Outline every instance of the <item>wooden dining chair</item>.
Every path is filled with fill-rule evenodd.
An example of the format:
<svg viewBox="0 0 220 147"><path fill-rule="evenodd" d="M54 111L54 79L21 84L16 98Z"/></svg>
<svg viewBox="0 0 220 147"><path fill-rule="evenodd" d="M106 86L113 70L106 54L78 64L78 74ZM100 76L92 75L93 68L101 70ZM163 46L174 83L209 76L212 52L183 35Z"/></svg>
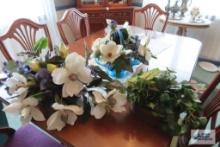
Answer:
<svg viewBox="0 0 220 147"><path fill-rule="evenodd" d="M64 25L68 27L73 35L75 40L77 40L90 34L90 29L88 17L88 14L84 14L77 10L78 9L73 8L72 9L66 10L61 20L58 22L57 23L58 28L63 41L65 44L69 44L71 42L69 41L68 40L67 33L66 35L64 29Z"/></svg>
<svg viewBox="0 0 220 147"><path fill-rule="evenodd" d="M155 22L158 21L161 16L164 16L165 18L165 20L161 21L163 23L162 27L161 32L164 32L166 28L168 19L168 13L164 11L157 5L153 3L149 3L151 4L148 4L142 8L134 9L133 16L133 25L136 25L136 16L139 12L140 13L144 15L144 28L149 30L153 30L155 25Z"/></svg>
<svg viewBox="0 0 220 147"><path fill-rule="evenodd" d="M44 30L45 36L46 37L48 38L49 45L49 49L52 50L52 44L50 36L49 31L46 24L38 24L28 19L22 18L13 22L7 33L2 36L0 36L0 47L1 51L6 58L7 59L11 59L11 57L4 43L4 41L8 39L12 39L19 43L25 51L32 51L34 44L39 38L37 38L37 32L41 30L41 29Z"/></svg>
<svg viewBox="0 0 220 147"><path fill-rule="evenodd" d="M10 128L0 128L0 134L4 134L6 135L8 139L7 140L4 144L4 147L63 147L63 145L59 142L58 142L39 130L34 126L32 124L28 124L24 126L15 131L14 129Z"/></svg>
<svg viewBox="0 0 220 147"><path fill-rule="evenodd" d="M217 88L217 87L220 82L220 71L213 80L208 86L207 88L200 97L199 97L203 104L204 104L203 109L203 116L207 117L208 119L208 123L206 127L206 129L208 129L215 130L216 136L216 142L220 143L220 112L219 114L220 108L220 89ZM189 134L186 136L181 136L179 139L179 147L188 147L188 143L190 138ZM193 147L197 147L199 145L190 145Z"/></svg>
<svg viewBox="0 0 220 147"><path fill-rule="evenodd" d="M220 112L220 90L218 90L214 96L211 102L206 106L205 107L203 113L204 113L203 115L208 118L208 122L206 128L204 129L213 130L215 131L215 138L216 136L215 141L217 146L218 143L220 143L220 115L219 110ZM199 145L190 145L193 147L197 147ZM209 147L212 145L206 145Z"/></svg>
<svg viewBox="0 0 220 147"><path fill-rule="evenodd" d="M206 102L209 97L216 88L220 82L220 72L218 72L218 74L216 76L208 86L205 91L201 94L200 99L203 103Z"/></svg>

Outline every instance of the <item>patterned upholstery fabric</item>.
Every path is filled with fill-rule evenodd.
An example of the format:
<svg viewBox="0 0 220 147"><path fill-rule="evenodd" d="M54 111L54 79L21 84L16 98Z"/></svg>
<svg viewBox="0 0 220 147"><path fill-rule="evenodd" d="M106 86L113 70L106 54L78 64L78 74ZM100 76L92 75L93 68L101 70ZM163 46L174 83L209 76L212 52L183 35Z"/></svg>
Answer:
<svg viewBox="0 0 220 147"><path fill-rule="evenodd" d="M29 124L27 125L22 127L16 131L14 135L10 138L5 146L6 147L63 147L63 145L62 145L51 138L33 126L34 125Z"/></svg>

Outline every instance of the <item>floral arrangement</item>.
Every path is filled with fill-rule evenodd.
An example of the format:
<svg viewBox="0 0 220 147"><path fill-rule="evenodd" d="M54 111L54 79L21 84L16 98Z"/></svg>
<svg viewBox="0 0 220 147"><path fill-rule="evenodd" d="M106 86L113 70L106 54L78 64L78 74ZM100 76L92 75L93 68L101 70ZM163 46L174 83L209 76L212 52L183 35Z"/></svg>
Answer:
<svg viewBox="0 0 220 147"><path fill-rule="evenodd" d="M14 113L20 113L22 123L26 123L32 120L39 121L47 121L47 129L60 131L67 125L74 125L78 117L83 117L87 118L91 115L97 119L100 119L109 113L114 112L133 111L127 109L128 102L151 112L156 117L163 119L162 127L173 134L182 134L187 132L192 128L197 128L201 127L206 123L206 119L201 117L201 111L200 104L195 94L190 86L185 84L176 82L174 75L171 71L161 71L158 69L148 71L147 66L151 57L154 57L148 47L149 38L140 39L140 37L132 35L127 22L119 28L114 20L107 20L108 26L108 30L105 37L96 39L90 51L85 45L86 56L85 58L75 52L70 52L68 48L63 44L52 53L47 48L48 42L46 38L40 39L35 45L32 52L22 54L28 54L28 58L23 62L8 61L5 65L4 70L8 77L2 82L11 98L11 103L3 109L4 111Z"/></svg>

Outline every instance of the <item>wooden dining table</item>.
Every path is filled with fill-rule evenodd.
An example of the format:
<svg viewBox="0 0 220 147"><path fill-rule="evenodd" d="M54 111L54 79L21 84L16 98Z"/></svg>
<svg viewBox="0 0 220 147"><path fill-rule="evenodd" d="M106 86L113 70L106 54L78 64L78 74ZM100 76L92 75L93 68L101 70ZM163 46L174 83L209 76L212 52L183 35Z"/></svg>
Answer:
<svg viewBox="0 0 220 147"><path fill-rule="evenodd" d="M106 115L103 119L97 120L91 117L87 120L79 119L74 126L67 125L62 131L48 131L47 129L46 122L39 122L33 121L32 123L39 129L58 141L62 143L66 146L85 147L168 147L170 144L171 136L161 131L158 126L154 124L153 120L151 121L152 118L142 114L135 111L131 110L123 113L113 113ZM168 68L175 71L177 76L177 81L189 80L190 78L200 52L201 42L195 39L170 34L151 31L144 30L140 28L131 26L132 35L133 34L144 36L148 35L151 39L149 46L152 52L158 59L152 59L149 64L149 69L157 68L164 69ZM69 45L71 51L84 55L85 50L84 41L90 49L94 40L105 35L105 31L104 29L74 42Z"/></svg>

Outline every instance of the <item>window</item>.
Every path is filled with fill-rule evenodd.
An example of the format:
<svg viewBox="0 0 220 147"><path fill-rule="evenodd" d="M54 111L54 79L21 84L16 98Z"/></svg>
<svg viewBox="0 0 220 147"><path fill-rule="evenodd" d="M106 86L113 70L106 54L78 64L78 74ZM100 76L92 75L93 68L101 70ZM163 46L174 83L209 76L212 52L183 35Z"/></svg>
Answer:
<svg viewBox="0 0 220 147"><path fill-rule="evenodd" d="M43 9L41 0L4 0L6 1L1 1L0 8L0 34L4 33L5 29L15 20L19 18L28 18L37 21L41 18L40 17L44 15L44 11Z"/></svg>

